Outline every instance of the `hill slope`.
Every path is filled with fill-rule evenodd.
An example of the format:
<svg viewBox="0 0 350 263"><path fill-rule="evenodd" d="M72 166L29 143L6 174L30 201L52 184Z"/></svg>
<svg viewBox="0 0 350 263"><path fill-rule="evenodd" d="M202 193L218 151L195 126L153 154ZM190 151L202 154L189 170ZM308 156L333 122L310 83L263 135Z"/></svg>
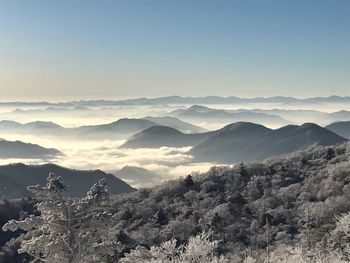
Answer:
<svg viewBox="0 0 350 263"><path fill-rule="evenodd" d="M232 110L216 109L198 105L194 105L184 110L177 110L170 113L175 116L185 120L191 120L219 122L231 123L236 122L251 122L259 124L268 125L278 126L279 127L283 125L289 124L290 122L277 115L261 112L256 112L252 110Z"/></svg>
<svg viewBox="0 0 350 263"><path fill-rule="evenodd" d="M274 130L270 130L265 127L253 124L242 123L238 125L233 124L230 129L225 129L213 136L208 138L206 141L194 147L189 153L193 155L196 160L205 161L215 161L223 163L231 163L245 161L253 161L260 160L279 155L291 153L295 151L305 149L313 145L323 145L327 146L342 143L346 141L346 139L330 131L315 124L307 123L300 126L290 125Z"/></svg>
<svg viewBox="0 0 350 263"><path fill-rule="evenodd" d="M128 136L144 129L148 128L157 124L151 121L142 119L130 119L124 118L112 123L106 124L86 126L82 126L71 130L74 135L78 135L84 137L101 137L101 136L114 138L119 137Z"/></svg>
<svg viewBox="0 0 350 263"><path fill-rule="evenodd" d="M171 127L180 131L184 133L199 133L206 132L207 130L198 126L185 122L177 118L168 116L160 117L153 117L149 116L144 118L155 123L160 126L166 126Z"/></svg>
<svg viewBox="0 0 350 263"><path fill-rule="evenodd" d="M329 125L324 128L326 128L331 131L335 133L339 134L339 135L344 137L350 139L350 121L344 121L340 122L336 122Z"/></svg>
<svg viewBox="0 0 350 263"><path fill-rule="evenodd" d="M202 143L199 144L192 149L189 153L194 156L196 160L210 161L229 162L234 162L238 156L244 157L242 155L242 151L250 145L257 141L271 130L261 125L245 122L237 122L239 123L230 124L219 130L212 136Z"/></svg>
<svg viewBox="0 0 350 263"><path fill-rule="evenodd" d="M69 186L67 190L67 195L76 196L84 196L91 186L100 179L106 178L109 186L109 190L111 194L118 194L132 192L133 188L123 181L110 174L107 174L99 170L86 171L69 169L52 164L38 165L27 165L19 163L1 166L0 167L0 179L1 183L0 190L0 196L4 196L7 198L19 198L28 196L30 194L26 189L27 186L40 184L41 185L46 185L46 179L51 171L62 177L65 183Z"/></svg>
<svg viewBox="0 0 350 263"><path fill-rule="evenodd" d="M265 252L267 245L267 235L270 249L285 245L312 247L322 245L336 225L334 217L350 211L350 166L349 162L350 158L349 143L334 147L314 147L286 158L277 158L265 162L231 167L214 167L206 173L200 174L192 178L188 177L184 179L174 180L153 188L135 192L118 198L115 205L117 213L117 222L121 222L123 233L121 241L127 246L147 245L151 246L166 241L170 238L176 238L180 244L187 241L189 237L208 230L213 231L213 239L222 241L220 248L225 253L230 253L242 256L242 260L233 262L242 262L248 251L256 253Z"/></svg>
<svg viewBox="0 0 350 263"><path fill-rule="evenodd" d="M15 134L36 135L59 136L68 136L81 139L87 138L88 139L92 138L107 139L123 139L152 126L168 126L178 130L184 133L194 133L205 132L206 130L200 127L183 121L177 118L168 116L162 117L153 117L149 116L141 119L131 118L123 118L111 123L95 125L88 125L75 128L66 128L52 122L36 121L22 124L18 122L5 120L0 121L0 134Z"/></svg>
<svg viewBox="0 0 350 263"><path fill-rule="evenodd" d="M24 159L49 159L62 154L61 152L55 149L51 148L45 148L40 146L36 144L26 143L19 141L9 141L0 139L0 158L5 159L9 158Z"/></svg>
<svg viewBox="0 0 350 263"><path fill-rule="evenodd" d="M207 138L213 133L209 132L205 133L189 134L185 134L173 128L165 126L153 126L141 132L136 134L129 138L127 142L122 145L122 147L127 148L156 148L164 146L173 147L193 146L203 141Z"/></svg>

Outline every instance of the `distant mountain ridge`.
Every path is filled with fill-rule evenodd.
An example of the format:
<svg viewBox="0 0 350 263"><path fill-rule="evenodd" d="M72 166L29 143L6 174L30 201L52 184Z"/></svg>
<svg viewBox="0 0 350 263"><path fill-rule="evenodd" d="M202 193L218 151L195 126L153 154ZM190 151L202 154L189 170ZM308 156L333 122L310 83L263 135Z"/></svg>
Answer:
<svg viewBox="0 0 350 263"><path fill-rule="evenodd" d="M230 123L242 121L251 122L274 127L281 127L289 124L293 124L309 122L313 122L322 125L327 125L334 122L343 121L350 121L350 111L343 110L332 112L324 112L315 110L295 109L278 109L280 108L272 109L222 109L212 108L201 105L194 105L184 109L180 109L169 112L169 115L181 118L186 121L218 121Z"/></svg>
<svg viewBox="0 0 350 263"><path fill-rule="evenodd" d="M46 179L51 171L62 177L63 181L68 185L66 195L80 197L85 195L86 193L94 183L103 178L107 180L110 194L115 194L128 193L135 190L125 182L111 174L105 173L99 170L84 171L65 168L54 164L34 165L27 165L21 163L13 164L0 166L0 179L1 183L0 188L0 196L6 196L6 198L19 198L26 197L31 195L26 188L27 186L40 184L41 185L46 185Z"/></svg>
<svg viewBox="0 0 350 263"><path fill-rule="evenodd" d="M269 123L277 126L281 126L293 123L277 115L268 113L251 111L252 110L236 110L218 109L210 108L205 106L199 105L194 105L186 109L176 110L170 113L172 115L188 121L194 120L213 121L223 122L230 123L242 121L247 122L252 122L265 125Z"/></svg>
<svg viewBox="0 0 350 263"><path fill-rule="evenodd" d="M149 98L138 98L122 100L86 100L62 102L56 102L58 103L50 102L0 102L0 106L28 107L33 106L45 106L43 107L51 106L74 107L78 106L82 107L97 106L131 105L148 105L171 104L220 104L243 103L350 103L350 96L334 96L322 97L296 98L284 96L264 97L247 98L231 96L226 97L222 96L208 96L196 97L176 96L172 96Z"/></svg>
<svg viewBox="0 0 350 263"><path fill-rule="evenodd" d="M65 132L66 128L63 127L53 122L37 121L26 123L23 124L18 122L6 120L2 120L1 122L0 120L0 132L3 133L8 133L27 134L44 135L46 134L59 135Z"/></svg>
<svg viewBox="0 0 350 263"><path fill-rule="evenodd" d="M204 131L206 130L202 128L185 122L173 117L163 116L165 117L153 117L149 116L144 118L123 118L111 123L103 124L82 126L75 128L65 128L57 124L52 122L38 121L26 123L23 124L18 122L5 120L0 121L0 133L41 135L56 136L69 136L74 137L78 136L80 139L87 138L108 138L115 139L127 137L150 127L165 124L168 126L173 127L187 133L192 133Z"/></svg>

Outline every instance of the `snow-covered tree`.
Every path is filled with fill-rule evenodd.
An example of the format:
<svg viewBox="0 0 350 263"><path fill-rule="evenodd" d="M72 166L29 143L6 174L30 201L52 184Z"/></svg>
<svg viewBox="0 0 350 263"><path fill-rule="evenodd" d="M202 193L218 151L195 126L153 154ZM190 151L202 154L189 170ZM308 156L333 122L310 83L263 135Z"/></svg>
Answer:
<svg viewBox="0 0 350 263"><path fill-rule="evenodd" d="M144 247L139 246L128 254L127 253L125 258L121 259L121 262L126 263L133 263L137 262L142 263L204 263L202 262L211 263L225 263L230 261L223 256L219 257L215 255L215 249L217 248L218 242L216 241L210 241L210 234L204 232L196 236L190 238L187 245L181 245L177 246L177 239L172 239L163 243L158 247L151 247L149 250Z"/></svg>
<svg viewBox="0 0 350 263"><path fill-rule="evenodd" d="M60 177L52 173L48 177L46 186L32 186L27 188L41 201L37 205L40 216L31 216L21 221L12 220L3 226L3 230L7 230L14 231L21 228L27 232L23 239L19 252L29 254L34 258L33 262L42 262L59 263L63 262L72 263L77 263L100 262L117 248L117 244L113 241L114 237L110 235L110 230L114 222L113 213L110 213L108 190L106 180L102 179L92 186L85 198L68 198L63 195L66 188Z"/></svg>

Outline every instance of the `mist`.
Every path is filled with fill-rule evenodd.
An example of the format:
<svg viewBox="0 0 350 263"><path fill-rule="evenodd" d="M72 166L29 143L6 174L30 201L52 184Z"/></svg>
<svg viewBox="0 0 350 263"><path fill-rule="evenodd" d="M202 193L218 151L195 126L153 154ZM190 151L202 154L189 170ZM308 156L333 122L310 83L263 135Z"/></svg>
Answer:
<svg viewBox="0 0 350 263"><path fill-rule="evenodd" d="M158 117L171 116L209 131L219 129L231 123L242 121L249 121L275 129L290 124L300 125L306 122L314 122L322 125L326 125L335 121L350 119L350 115L346 111L338 112L350 105L348 102L288 103L254 103L206 104L200 105L212 114L220 113L210 118L204 114L190 111L193 104L162 103L149 105L102 105L85 102L75 102L74 105L43 105L14 103L0 106L0 119L15 121L21 123L40 121L52 122L68 129L72 129L87 125L99 125L112 123L124 118L134 118L139 119L149 116ZM48 160L36 159L0 159L0 164L22 162L28 164L41 164L49 162L70 168L86 170L99 169L114 174L125 166L140 167L152 172L161 178L156 184L171 179L180 177L195 172L204 172L213 166L222 164L215 162L199 162L189 153L192 147L180 147L138 148L134 149L120 148L134 133L126 133L123 138L116 136L101 134L89 138L85 133L78 133L73 136L57 133L47 133L35 134L28 131L1 129L0 138L11 141L21 141L59 150L64 154ZM136 188L142 186L139 180L126 181ZM245 115L245 113L255 114L253 118ZM153 180L148 186L155 184Z"/></svg>

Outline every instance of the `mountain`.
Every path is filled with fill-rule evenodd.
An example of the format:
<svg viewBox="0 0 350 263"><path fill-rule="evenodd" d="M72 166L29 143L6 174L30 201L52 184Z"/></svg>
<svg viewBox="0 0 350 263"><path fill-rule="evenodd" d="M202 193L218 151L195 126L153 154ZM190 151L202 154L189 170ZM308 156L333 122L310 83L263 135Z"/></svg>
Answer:
<svg viewBox="0 0 350 263"><path fill-rule="evenodd" d="M257 143L251 146L246 151L250 152L252 157L251 160L262 160L272 156L277 156L308 148L313 145L318 145L327 146L339 144L345 142L346 139L322 127L312 123L306 123L300 126L296 126L290 125L273 131L265 136ZM256 149L260 149L257 152Z"/></svg>
<svg viewBox="0 0 350 263"><path fill-rule="evenodd" d="M0 132L4 134L46 135L49 136L65 136L82 139L89 139L93 138L100 139L123 139L134 134L152 126L162 125L171 127L179 130L185 133L197 133L206 131L206 130L198 126L193 125L174 117L164 116L166 117L149 117L151 116L140 119L124 118L114 122L105 124L83 126L75 128L65 128L52 122L36 121L22 124L18 122L6 120L0 121Z"/></svg>
<svg viewBox="0 0 350 263"><path fill-rule="evenodd" d="M315 124L310 123L306 123L300 126L294 125L290 125L274 130L268 129L260 125L249 123L230 124L220 132L210 137L202 143L192 148L189 153L194 156L197 161L214 161L224 163L228 163L243 162L261 160L271 157L290 153L307 148L313 145L321 145L325 146L338 144L346 141L346 139L330 131Z"/></svg>
<svg viewBox="0 0 350 263"><path fill-rule="evenodd" d="M339 135L344 137L350 139L350 121L344 121L340 122L336 122L329 125L324 128L326 128L331 131L335 133L339 134Z"/></svg>
<svg viewBox="0 0 350 263"><path fill-rule="evenodd" d="M184 133L199 133L206 132L207 130L198 126L185 122L177 118L168 116L160 117L148 117L142 118L153 122L160 126L166 126L171 127L180 131Z"/></svg>
<svg viewBox="0 0 350 263"><path fill-rule="evenodd" d="M265 127L257 124L245 122L237 122L239 123L230 124L219 130L212 136L211 136L205 141L195 146L189 153L194 156L196 160L212 161L227 162L233 162L237 157L242 155L243 149L257 141L272 130Z"/></svg>
<svg viewBox="0 0 350 263"><path fill-rule="evenodd" d="M126 166L121 169L121 170L113 172L114 175L132 185L136 187L149 187L154 185L159 184L163 181L160 175L158 174L143 168L132 166Z"/></svg>
<svg viewBox="0 0 350 263"><path fill-rule="evenodd" d="M323 126L334 122L343 121L350 121L350 111L343 110L329 113L328 112L324 112L313 110L306 110L296 109L292 110L280 109L240 109L234 111L245 112L250 112L263 113L271 115L276 115L282 117L283 119L291 121L289 124L293 124L307 122L311 122L316 123Z"/></svg>
<svg viewBox="0 0 350 263"><path fill-rule="evenodd" d="M153 126L138 133L130 137L121 147L126 148L156 148L164 146L173 147L177 147L192 146L197 144L203 141L209 137L213 133L209 132L205 133L190 134L186 134L179 131L173 128L165 126Z"/></svg>
<svg viewBox="0 0 350 263"><path fill-rule="evenodd" d="M350 121L350 111L342 110L341 111L337 111L332 113L328 113L325 119L328 125L334 122L346 121Z"/></svg>
<svg viewBox="0 0 350 263"><path fill-rule="evenodd" d="M176 104L212 104L253 103L264 103L302 104L339 103L350 103L350 97L344 96L315 97L307 98L299 98L279 96L269 97L264 97L246 98L231 96L227 97L217 96L191 97L175 96L165 96L167 97L145 98L139 98L123 100L85 100L65 102L56 103L42 102L0 102L0 106L9 107L62 107L90 107L113 106L138 105L153 105Z"/></svg>
<svg viewBox="0 0 350 263"><path fill-rule="evenodd" d="M36 135L62 135L65 131L66 129L59 125L52 122L39 121L31 122L23 124L13 121L6 120L2 120L1 122L0 120L0 129L1 133L18 134L24 134L29 135L27 134Z"/></svg>
<svg viewBox="0 0 350 263"><path fill-rule="evenodd" d="M41 185L46 185L46 179L51 171L62 177L62 178L68 187L66 195L71 196L75 196L77 197L84 196L86 193L94 183L103 178L107 180L110 194L115 194L128 193L134 191L132 187L120 179L111 174L105 173L99 170L86 171L69 169L52 164L36 165L27 165L19 163L1 166L0 167L0 179L1 183L0 190L0 196L4 196L9 199L12 198L19 198L29 196L30 194L26 188L27 186L40 184Z"/></svg>
<svg viewBox="0 0 350 263"><path fill-rule="evenodd" d="M174 104L221 104L244 103L270 103L297 104L301 104L306 103L310 104L327 103L350 103L350 97L333 96L325 97L299 98L279 96L270 97L266 97L244 98L231 96L227 97L217 96L191 97L175 96L166 96L168 97L146 98L132 99L119 101L115 103L126 105L139 105Z"/></svg>
<svg viewBox="0 0 350 263"><path fill-rule="evenodd" d="M90 125L73 128L65 128L52 122L35 121L23 124L12 121L0 121L0 133L41 135L56 136L65 136L82 139L89 139L93 138L100 139L118 139L127 137L135 133L157 124L149 120L143 119L132 119L124 118L111 123L98 125Z"/></svg>
<svg viewBox="0 0 350 263"><path fill-rule="evenodd" d="M40 146L36 144L26 143L19 141L9 141L0 139L0 158L5 159L9 158L24 159L50 159L62 154L61 152L55 149L51 148L45 148Z"/></svg>
<svg viewBox="0 0 350 263"><path fill-rule="evenodd" d="M286 125L292 122L288 121L277 115L269 114L261 112L257 112L249 110L228 110L208 108L208 107L198 105L194 105L184 110L176 110L170 113L174 116L178 117L185 120L194 121L198 120L200 121L233 123L234 122L244 121L245 122L252 122L265 125L281 126Z"/></svg>
<svg viewBox="0 0 350 263"><path fill-rule="evenodd" d="M130 135L150 127L158 124L151 121L144 119L132 119L124 118L117 121L107 124L97 125L83 126L76 128L71 131L76 135L90 137L102 137L100 136L107 137L119 137L130 136Z"/></svg>

